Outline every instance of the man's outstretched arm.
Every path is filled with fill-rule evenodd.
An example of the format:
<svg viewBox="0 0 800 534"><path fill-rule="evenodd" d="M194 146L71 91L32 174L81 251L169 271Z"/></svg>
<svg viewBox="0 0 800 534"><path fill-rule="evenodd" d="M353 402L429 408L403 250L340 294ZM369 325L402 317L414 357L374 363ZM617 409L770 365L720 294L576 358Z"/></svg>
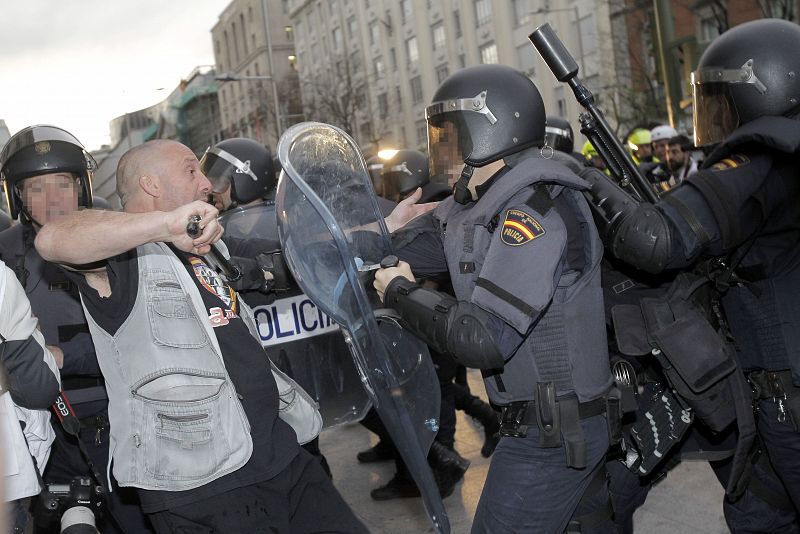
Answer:
<svg viewBox="0 0 800 534"><path fill-rule="evenodd" d="M42 257L51 262L81 265L94 262L112 257L149 242L172 242L178 249L202 255L208 253L211 245L221 237L223 231L217 220L218 209L202 201L196 201L168 212L129 213L92 210L82 210L43 226L36 236L35 245ZM189 237L185 228L193 215L201 216L199 225L203 232L196 238Z"/></svg>

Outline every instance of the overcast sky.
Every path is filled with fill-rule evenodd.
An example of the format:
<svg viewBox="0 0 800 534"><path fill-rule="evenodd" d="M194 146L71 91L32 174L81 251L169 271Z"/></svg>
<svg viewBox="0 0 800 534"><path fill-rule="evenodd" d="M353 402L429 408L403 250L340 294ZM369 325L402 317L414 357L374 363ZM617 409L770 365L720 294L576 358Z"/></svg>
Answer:
<svg viewBox="0 0 800 534"><path fill-rule="evenodd" d="M0 118L5 120L11 134L31 124L50 123L67 129L92 150L110 142L108 126L112 118L146 107L164 99L195 66L214 64L210 30L230 0L0 0Z"/></svg>

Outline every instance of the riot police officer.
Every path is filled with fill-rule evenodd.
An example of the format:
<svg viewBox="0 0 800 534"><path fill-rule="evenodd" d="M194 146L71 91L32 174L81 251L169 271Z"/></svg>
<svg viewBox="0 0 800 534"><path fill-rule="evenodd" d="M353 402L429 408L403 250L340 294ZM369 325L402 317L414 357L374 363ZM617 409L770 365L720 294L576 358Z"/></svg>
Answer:
<svg viewBox="0 0 800 534"><path fill-rule="evenodd" d="M800 197L796 160L800 147L800 81L797 76L800 64L793 50L800 46L800 27L785 20L764 19L742 24L721 35L705 50L693 75L695 145L710 151L700 169L653 205L634 201L604 179L594 180L592 196L604 203L599 219L615 222L602 228L609 250L619 258L643 270L656 273L674 267L689 273L695 267L713 285L734 343L736 366L745 372L756 398L758 434L796 512L800 503L800 457L798 453L800 412L800 314L796 313L800 284L800 215L795 208ZM686 347L696 354L700 346ZM750 398L739 399L749 406Z"/></svg>
<svg viewBox="0 0 800 534"><path fill-rule="evenodd" d="M381 172L382 193L383 197L394 202L399 202L415 191L418 187L422 189L422 195L420 202L424 203L442 200L451 194L450 188L443 184L430 181L428 157L420 151L409 149L400 149L393 156L384 160Z"/></svg>
<svg viewBox="0 0 800 534"><path fill-rule="evenodd" d="M563 532L574 516L583 532L613 529L601 511L607 502L602 464L609 442L609 425L605 416L612 383L608 362L600 281L602 246L581 192L587 185L563 165L540 157L545 135L545 110L537 87L519 71L500 65L482 65L457 71L441 84L426 111L432 176L445 177L454 188L454 196L442 202L434 212L442 261L440 268L451 275L455 298L416 284L408 264L378 271L375 286L387 305L400 313L402 324L434 347L468 366L482 369L489 400L502 408L501 439L495 451L473 525L473 532Z"/></svg>
<svg viewBox="0 0 800 534"><path fill-rule="evenodd" d="M0 234L0 256L14 272L27 293L33 312L38 318L46 341L61 369L64 389L81 423L80 439L83 443L103 486L110 488L105 476L109 453L107 409L108 401L77 289L58 265L44 261L34 247L34 239L41 226L82 208L92 208L91 176L96 164L91 156L71 133L55 126L39 125L25 128L10 138L0 154L0 174L10 214L21 223ZM55 423L56 439L44 477L46 482L69 483L74 476L93 476L74 436L68 434L60 424ZM107 496L108 510L113 520L106 520L102 526L103 532L149 532L150 528L139 507L134 492L115 487Z"/></svg>

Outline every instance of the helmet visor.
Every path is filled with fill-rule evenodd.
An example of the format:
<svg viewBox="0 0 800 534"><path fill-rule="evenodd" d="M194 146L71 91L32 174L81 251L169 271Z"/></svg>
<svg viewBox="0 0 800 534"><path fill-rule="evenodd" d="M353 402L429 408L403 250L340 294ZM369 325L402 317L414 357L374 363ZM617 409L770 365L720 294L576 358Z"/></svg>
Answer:
<svg viewBox="0 0 800 534"><path fill-rule="evenodd" d="M449 114L428 118L428 146L430 173L430 181L434 183L441 183L453 186L458 179L464 167L464 162L472 151L472 142L468 127L462 113L449 113Z"/></svg>
<svg viewBox="0 0 800 534"><path fill-rule="evenodd" d="M739 126L739 118L728 83L705 83L693 85L693 114L694 144L698 147L716 144L728 137Z"/></svg>
<svg viewBox="0 0 800 534"><path fill-rule="evenodd" d="M201 171L208 178L212 185L213 192L218 194L224 192L228 189L235 174L247 174L255 183L258 179L251 169L249 162L243 162L228 152L212 147L207 150L200 162Z"/></svg>

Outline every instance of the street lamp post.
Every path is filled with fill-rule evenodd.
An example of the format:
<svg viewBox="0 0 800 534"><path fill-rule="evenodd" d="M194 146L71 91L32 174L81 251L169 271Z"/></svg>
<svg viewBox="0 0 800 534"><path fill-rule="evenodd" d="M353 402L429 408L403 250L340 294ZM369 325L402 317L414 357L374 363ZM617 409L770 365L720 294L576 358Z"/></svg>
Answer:
<svg viewBox="0 0 800 534"><path fill-rule="evenodd" d="M545 14L553 12L573 12L575 17L576 30L578 46L580 57L580 69L583 76L587 75L585 67L584 52L580 23L580 19L578 6L575 5L571 8L558 8L542 7L530 12L531 15L541 14Z"/></svg>

